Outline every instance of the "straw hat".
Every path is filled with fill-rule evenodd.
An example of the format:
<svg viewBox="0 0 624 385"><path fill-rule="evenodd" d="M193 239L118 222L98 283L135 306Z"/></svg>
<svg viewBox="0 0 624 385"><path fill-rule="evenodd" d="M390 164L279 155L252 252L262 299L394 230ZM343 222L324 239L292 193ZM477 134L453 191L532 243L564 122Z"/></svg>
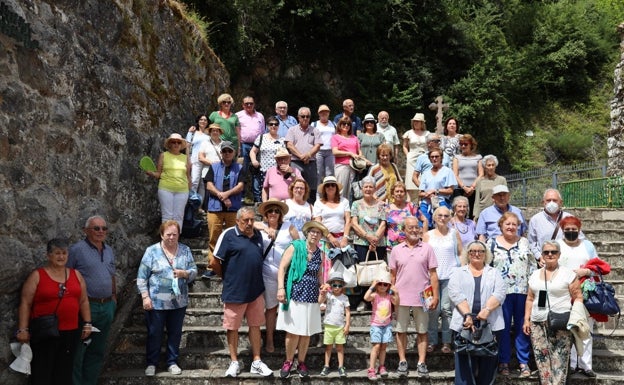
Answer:
<svg viewBox="0 0 624 385"><path fill-rule="evenodd" d="M328 176L324 178L323 183L320 184L317 189L319 196L323 195L324 193L324 188L326 184L336 184L337 186L337 193L341 193L339 192L341 191L343 186L339 183L338 183L336 178L334 177L336 176Z"/></svg>
<svg viewBox="0 0 624 385"><path fill-rule="evenodd" d="M259 213L263 216L266 216L266 211L271 207L278 207L282 213L282 217L289 211L289 207L283 202L275 198L271 198L259 205L258 209Z"/></svg>
<svg viewBox="0 0 624 385"><path fill-rule="evenodd" d="M317 221L310 221L306 223L305 223L302 229L302 231L306 237L308 232L311 228L315 228L321 231L321 232L323 236L327 236L329 234L329 230L321 223Z"/></svg>
<svg viewBox="0 0 624 385"><path fill-rule="evenodd" d="M326 104L321 104L323 105L320 105L317 112L319 113L324 111L328 111L329 113L330 109Z"/></svg>
<svg viewBox="0 0 624 385"><path fill-rule="evenodd" d="M183 142L183 145L186 145L186 141L181 135L177 133L173 133L165 140L164 145L165 148L169 149L169 145L170 141L175 140Z"/></svg>
<svg viewBox="0 0 624 385"><path fill-rule="evenodd" d="M366 169L367 165L366 160L365 158L351 158L349 164L351 168L355 171L360 172Z"/></svg>
<svg viewBox="0 0 624 385"><path fill-rule="evenodd" d="M217 129L222 133L223 133L223 129L221 127L218 123L212 123L208 126L209 132L213 130L211 129Z"/></svg>
<svg viewBox="0 0 624 385"><path fill-rule="evenodd" d="M279 147L281 148L278 148L275 155L274 154L274 158L290 157L291 155L288 150L284 147Z"/></svg>
<svg viewBox="0 0 624 385"><path fill-rule="evenodd" d="M410 120L413 121L420 121L425 122L425 117L423 113L416 113L412 119Z"/></svg>

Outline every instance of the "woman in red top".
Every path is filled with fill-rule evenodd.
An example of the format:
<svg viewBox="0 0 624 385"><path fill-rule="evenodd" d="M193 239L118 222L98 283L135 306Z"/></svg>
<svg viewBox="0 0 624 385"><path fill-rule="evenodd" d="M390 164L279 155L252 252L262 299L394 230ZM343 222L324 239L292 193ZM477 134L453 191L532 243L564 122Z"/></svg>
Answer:
<svg viewBox="0 0 624 385"><path fill-rule="evenodd" d="M19 325L16 335L19 342L26 343L30 342L33 353L33 358L31 364L32 380L31 384L36 385L43 384L66 385L72 383L72 368L75 349L80 339L87 340L91 333L91 317L85 282L79 271L65 267L68 259L68 241L61 239L51 239L47 245L47 255L48 263L42 268L37 269L31 273L24 284L21 295L21 302L19 308ZM30 319L54 313L58 316L58 327L60 336L32 342L29 330ZM84 322L81 332L79 328L79 313Z"/></svg>

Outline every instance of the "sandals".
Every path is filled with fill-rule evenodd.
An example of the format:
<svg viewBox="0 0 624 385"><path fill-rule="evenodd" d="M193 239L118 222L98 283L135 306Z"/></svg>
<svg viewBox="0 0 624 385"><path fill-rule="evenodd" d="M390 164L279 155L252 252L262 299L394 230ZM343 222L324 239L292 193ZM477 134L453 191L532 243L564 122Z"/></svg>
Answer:
<svg viewBox="0 0 624 385"><path fill-rule="evenodd" d="M436 345L432 344L429 344L426 349L427 353L431 353L436 349Z"/></svg>
<svg viewBox="0 0 624 385"><path fill-rule="evenodd" d="M450 354L452 352L451 345L448 343L444 343L441 349L441 352L445 354Z"/></svg>
<svg viewBox="0 0 624 385"><path fill-rule="evenodd" d="M520 373L519 377L521 378L525 378L530 377L531 373L529 366L526 364L520 364Z"/></svg>
<svg viewBox="0 0 624 385"><path fill-rule="evenodd" d="M510 375L509 366L507 363L501 363L503 364L499 364L498 369L499 374L503 376L508 376Z"/></svg>

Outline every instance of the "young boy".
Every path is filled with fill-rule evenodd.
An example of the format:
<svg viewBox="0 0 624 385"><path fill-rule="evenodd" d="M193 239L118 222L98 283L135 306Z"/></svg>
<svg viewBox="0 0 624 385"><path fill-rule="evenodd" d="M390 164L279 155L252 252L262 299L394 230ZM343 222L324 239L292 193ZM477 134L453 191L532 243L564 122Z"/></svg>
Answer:
<svg viewBox="0 0 624 385"><path fill-rule="evenodd" d="M333 344L335 344L338 358L338 372L341 377L346 377L346 370L344 366L344 345L346 342L346 336L349 332L350 322L350 311L348 298L344 293L345 289L344 287L345 283L340 272L333 272L330 276L326 284L322 286L319 296L319 303L326 303L324 323L324 344L326 345L325 354L325 364L320 375L327 376L330 370L329 366Z"/></svg>
<svg viewBox="0 0 624 385"><path fill-rule="evenodd" d="M392 287L390 281L391 277L389 272L383 272L372 284L370 288L366 293L364 297L365 301L372 302L372 311L370 337L373 345L370 355L370 364L367 375L369 380L376 381L378 375L382 377L387 377L388 373L385 367L385 359L388 342L392 342L392 324L391 326L392 305L399 306L399 297L396 288ZM377 372L374 368L378 357L379 359L379 366Z"/></svg>

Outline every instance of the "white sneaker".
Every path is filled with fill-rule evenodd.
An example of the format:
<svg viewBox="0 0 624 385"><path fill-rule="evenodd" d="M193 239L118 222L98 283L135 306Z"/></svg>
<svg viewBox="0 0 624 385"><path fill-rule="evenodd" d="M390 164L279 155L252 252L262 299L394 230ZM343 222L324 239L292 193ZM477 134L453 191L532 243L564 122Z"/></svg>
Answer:
<svg viewBox="0 0 624 385"><path fill-rule="evenodd" d="M145 370L145 375L148 376L153 376L155 375L156 367L153 365L149 365Z"/></svg>
<svg viewBox="0 0 624 385"><path fill-rule="evenodd" d="M229 366L229 367L225 373L225 377L237 377L237 376L240 372L240 368L239 363L238 361L232 361Z"/></svg>
<svg viewBox="0 0 624 385"><path fill-rule="evenodd" d="M168 372L174 375L179 375L182 373L182 369L176 364L175 364L168 366Z"/></svg>
<svg viewBox="0 0 624 385"><path fill-rule="evenodd" d="M250 373L254 374L258 374L262 376L269 376L273 375L273 371L270 369L268 367L265 363L260 360L256 360L251 364Z"/></svg>

